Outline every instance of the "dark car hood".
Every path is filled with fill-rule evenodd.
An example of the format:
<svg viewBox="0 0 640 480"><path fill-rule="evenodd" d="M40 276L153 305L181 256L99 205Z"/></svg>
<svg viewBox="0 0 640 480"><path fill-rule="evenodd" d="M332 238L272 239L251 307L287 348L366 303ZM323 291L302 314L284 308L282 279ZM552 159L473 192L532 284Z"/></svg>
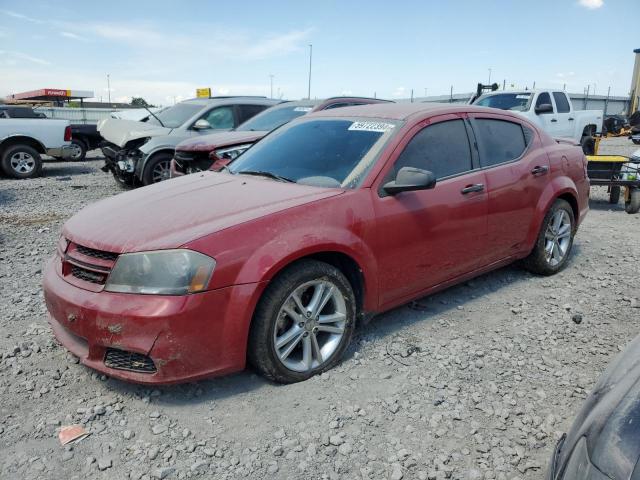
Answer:
<svg viewBox="0 0 640 480"><path fill-rule="evenodd" d="M200 136L183 141L176 148L176 150L183 151L204 151L209 152L215 149L223 147L231 146L243 143L252 143L264 137L269 132L263 131L229 131L227 132L221 132Z"/></svg>
<svg viewBox="0 0 640 480"><path fill-rule="evenodd" d="M636 468L636 463L640 457L640 336L638 336L607 368L585 401L568 434L562 449L559 465L565 464L575 445L582 437L586 437L589 457L594 465L602 472L614 480L640 479L640 468Z"/></svg>
<svg viewBox="0 0 640 480"><path fill-rule="evenodd" d="M341 194L342 190L315 187L281 182L251 176L209 172L201 172L123 193L88 206L67 221L62 234L73 242L92 248L119 253L174 248L201 237L264 216L326 198Z"/></svg>

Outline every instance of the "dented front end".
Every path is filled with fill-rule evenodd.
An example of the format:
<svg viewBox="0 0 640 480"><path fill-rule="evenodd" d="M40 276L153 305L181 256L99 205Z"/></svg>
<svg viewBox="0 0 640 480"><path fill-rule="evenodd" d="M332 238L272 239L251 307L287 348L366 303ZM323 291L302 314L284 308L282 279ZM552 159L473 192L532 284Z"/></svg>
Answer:
<svg viewBox="0 0 640 480"><path fill-rule="evenodd" d="M62 239L54 256L47 266L44 278L45 301L49 312L49 321L57 339L84 364L112 377L143 384L166 384L190 381L243 369L245 363L245 345L255 285L244 285L224 288L188 295L150 295L104 292L104 285L111 269L117 260L118 254L84 247Z"/></svg>

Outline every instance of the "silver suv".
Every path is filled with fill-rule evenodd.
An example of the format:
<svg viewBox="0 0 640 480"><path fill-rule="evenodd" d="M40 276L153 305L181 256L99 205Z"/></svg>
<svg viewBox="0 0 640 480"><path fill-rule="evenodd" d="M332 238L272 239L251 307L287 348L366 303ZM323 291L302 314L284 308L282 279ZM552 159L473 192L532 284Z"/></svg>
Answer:
<svg viewBox="0 0 640 480"><path fill-rule="evenodd" d="M119 184L130 187L151 184L169 178L170 162L174 155L176 145L182 141L196 136L234 128L263 110L281 101L260 97L214 97L210 98L186 100L157 113L149 112L149 116L140 121L134 121L118 119L105 119L98 123L98 131L105 140L101 145L105 160L104 171L111 171Z"/></svg>

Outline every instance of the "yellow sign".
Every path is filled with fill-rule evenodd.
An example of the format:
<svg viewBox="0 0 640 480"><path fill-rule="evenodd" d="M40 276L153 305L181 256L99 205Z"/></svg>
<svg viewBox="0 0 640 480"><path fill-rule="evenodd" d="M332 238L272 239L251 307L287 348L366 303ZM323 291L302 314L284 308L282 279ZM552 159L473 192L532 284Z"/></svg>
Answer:
<svg viewBox="0 0 640 480"><path fill-rule="evenodd" d="M211 88L198 88L196 91L197 97L200 98L210 98L211 96Z"/></svg>

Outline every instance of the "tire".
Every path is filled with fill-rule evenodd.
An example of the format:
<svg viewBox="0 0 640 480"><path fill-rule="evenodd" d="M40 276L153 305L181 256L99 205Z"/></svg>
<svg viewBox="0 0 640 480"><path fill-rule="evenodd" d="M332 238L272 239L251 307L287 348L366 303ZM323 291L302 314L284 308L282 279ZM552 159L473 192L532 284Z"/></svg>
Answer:
<svg viewBox="0 0 640 480"><path fill-rule="evenodd" d="M142 184L146 186L151 184L170 179L170 163L173 157L173 154L167 153L157 153L150 158L144 168L142 179Z"/></svg>
<svg viewBox="0 0 640 480"><path fill-rule="evenodd" d="M354 332L356 313L355 298L352 287L343 273L332 265L314 260L301 260L282 271L269 285L258 302L250 330L248 345L248 362L263 376L280 383L293 383L302 381L332 368L339 362L350 342ZM313 298L323 299L327 292L331 294L325 306L314 313L308 314L307 307L313 310ZM332 314L336 320L327 321ZM330 327L332 332L320 331ZM277 348L278 338L283 343ZM294 300L294 293L300 301Z"/></svg>
<svg viewBox="0 0 640 480"><path fill-rule="evenodd" d="M625 211L629 214L634 214L640 212L640 189L636 188L632 188L629 194L629 199L625 203Z"/></svg>
<svg viewBox="0 0 640 480"><path fill-rule="evenodd" d="M134 185L132 185L128 183L117 175L115 172L112 172L115 181L118 187L123 190L130 190L134 188Z"/></svg>
<svg viewBox="0 0 640 480"><path fill-rule="evenodd" d="M570 256L576 229L573 211L569 203L561 199L557 199L547 212L542 223L540 231L532 252L529 255L523 262L523 266L528 270L539 275L552 275L558 272L564 268ZM559 225L562 237L558 236L556 228L558 217L560 215L563 222ZM547 250L550 245L551 247L552 256L549 256ZM566 225L570 226L568 230L563 230ZM554 254L558 251L558 257Z"/></svg>
<svg viewBox="0 0 640 480"><path fill-rule="evenodd" d="M72 139L71 144L74 149L72 155L68 160L75 161L82 161L85 159L87 151L87 146L85 142L79 139Z"/></svg>
<svg viewBox="0 0 640 480"><path fill-rule="evenodd" d="M584 136L581 140L581 144L583 152L586 155L594 155L595 153L595 139L591 136Z"/></svg>
<svg viewBox="0 0 640 480"><path fill-rule="evenodd" d="M2 156L1 165L5 174L16 179L24 179L37 177L41 175L42 169L42 160L40 154L33 148L27 145L15 145L7 148Z"/></svg>
<svg viewBox="0 0 640 480"><path fill-rule="evenodd" d="M618 204L620 199L621 187L619 186L613 186L610 188L609 203L612 204Z"/></svg>
<svg viewBox="0 0 640 480"><path fill-rule="evenodd" d="M632 139L632 142L637 145L640 145L640 140L638 140Z"/></svg>

